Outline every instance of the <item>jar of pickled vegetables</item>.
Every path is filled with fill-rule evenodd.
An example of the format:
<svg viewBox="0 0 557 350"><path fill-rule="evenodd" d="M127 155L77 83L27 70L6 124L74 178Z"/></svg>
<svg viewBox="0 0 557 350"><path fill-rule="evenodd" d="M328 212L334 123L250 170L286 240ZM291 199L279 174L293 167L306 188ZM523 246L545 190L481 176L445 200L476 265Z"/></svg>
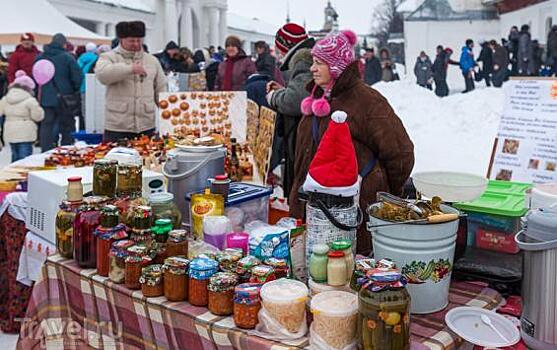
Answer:
<svg viewBox="0 0 557 350"><path fill-rule="evenodd" d="M96 229L100 224L101 213L100 210L101 206L109 199L106 197L88 197L84 198L83 204L78 211L74 223L74 258L79 266L83 268L95 268L97 256L96 251L97 242L94 233Z"/></svg>
<svg viewBox="0 0 557 350"><path fill-rule="evenodd" d="M126 288L133 290L137 290L141 288L141 284L139 282L142 273L142 269L150 264L152 260L149 256L143 255L131 255L130 249L128 249L128 255L125 259L125 274L124 281ZM133 246L129 248L137 247Z"/></svg>
<svg viewBox="0 0 557 350"><path fill-rule="evenodd" d="M285 278L289 277L288 276L288 272L289 272L287 261L283 259L274 258L270 258L265 261L266 266L267 265L273 267L276 279Z"/></svg>
<svg viewBox="0 0 557 350"><path fill-rule="evenodd" d="M257 266L256 266L251 269L251 273L250 282L252 283L256 283L263 284L277 279L276 278L275 272L273 267L266 265L259 265Z"/></svg>
<svg viewBox="0 0 557 350"><path fill-rule="evenodd" d="M352 241L344 239L335 241L331 244L331 249L335 251L342 251L344 254L344 258L346 266L346 280L350 280L354 269L354 257L352 249Z"/></svg>
<svg viewBox="0 0 557 350"><path fill-rule="evenodd" d="M243 329L254 329L258 323L258 314L261 307L261 300L259 295L261 287L261 284L251 283L244 283L235 287L234 296L233 318L236 326Z"/></svg>
<svg viewBox="0 0 557 350"><path fill-rule="evenodd" d="M117 192L119 196L125 195L140 196L142 193L142 164L125 164L119 164L118 168L117 187Z"/></svg>
<svg viewBox="0 0 557 350"><path fill-rule="evenodd" d="M152 212L151 207L147 206L139 206L134 209L131 220L131 229L130 238L138 243L145 244L150 244L153 238L152 235L151 225L152 221Z"/></svg>
<svg viewBox="0 0 557 350"><path fill-rule="evenodd" d="M186 256L174 256L166 259L163 266L164 280L164 294L167 299L174 302L187 300L188 294L188 269L190 262Z"/></svg>
<svg viewBox="0 0 557 350"><path fill-rule="evenodd" d="M329 251L329 247L325 244L318 244L313 247L313 251L309 263L309 270L310 276L314 282L320 283L327 282L327 267L328 259L327 255Z"/></svg>
<svg viewBox="0 0 557 350"><path fill-rule="evenodd" d="M169 235L166 246L166 253L168 257L175 256L188 256L188 249L187 232L184 230L174 230L169 233Z"/></svg>
<svg viewBox="0 0 557 350"><path fill-rule="evenodd" d="M129 255L127 249L135 244L132 240L121 240L113 243L110 253L110 263L108 275L111 281L115 283L120 284L125 282L125 277L126 259Z"/></svg>
<svg viewBox="0 0 557 350"><path fill-rule="evenodd" d="M139 281L141 285L141 289L142 293L145 297L161 297L164 293L164 288L162 270L162 265L158 264L154 264L146 267L142 269L142 274Z"/></svg>
<svg viewBox="0 0 557 350"><path fill-rule="evenodd" d="M153 232L155 241L159 243L163 243L163 244L167 242L169 232L172 231L172 223L170 219L166 218L161 218L163 219L157 219L155 222L155 226L153 226L152 231Z"/></svg>
<svg viewBox="0 0 557 350"><path fill-rule="evenodd" d="M113 160L105 159L99 159L94 162L93 171L93 194L98 196L102 196L115 197L116 193L117 177L117 169L118 165L117 161Z"/></svg>
<svg viewBox="0 0 557 350"><path fill-rule="evenodd" d="M210 279L208 287L208 307L209 311L218 316L227 316L233 314L233 309L234 289L239 280L237 275L235 273L225 272L220 272L214 274Z"/></svg>
<svg viewBox="0 0 557 350"><path fill-rule="evenodd" d="M174 201L174 195L171 193L166 192L162 193L156 193L149 196L149 203L152 208L155 220L160 219L170 219L172 223L172 227L175 229L180 229L182 226L182 220L181 213Z"/></svg>
<svg viewBox="0 0 557 350"><path fill-rule="evenodd" d="M188 300L191 305L198 306L208 306L208 286L210 277L216 273L218 269L218 263L214 260L206 258L197 258L192 260L189 267L189 283Z"/></svg>
<svg viewBox="0 0 557 350"><path fill-rule="evenodd" d="M410 349L410 296L405 287L406 282L398 270L391 269L374 269L368 273L369 280L364 283L359 293L359 310L358 333L362 350L377 350L381 349L402 350Z"/></svg>
<svg viewBox="0 0 557 350"><path fill-rule="evenodd" d="M76 216L76 212L83 202L74 202L64 201L61 205L56 217L56 244L58 252L62 257L70 259L73 258L73 241L74 223Z"/></svg>
<svg viewBox="0 0 557 350"><path fill-rule="evenodd" d="M126 226L119 224L119 213L117 208L112 205L105 205L101 211L101 225L95 230L95 235L97 239L97 273L102 276L107 277L109 272L109 255L113 242L126 238L127 238Z"/></svg>

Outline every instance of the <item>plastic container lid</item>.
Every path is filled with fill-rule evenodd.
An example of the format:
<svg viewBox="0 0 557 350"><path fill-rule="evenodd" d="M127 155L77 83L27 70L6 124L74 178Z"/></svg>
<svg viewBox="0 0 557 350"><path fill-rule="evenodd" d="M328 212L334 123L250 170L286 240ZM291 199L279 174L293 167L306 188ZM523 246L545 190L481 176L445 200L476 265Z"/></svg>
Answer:
<svg viewBox="0 0 557 350"><path fill-rule="evenodd" d="M311 291L311 295L316 295L320 293L332 291L341 291L350 292L351 290L350 285L348 282L346 285L342 286L331 286L326 283L319 283L310 278L308 281L308 285Z"/></svg>
<svg viewBox="0 0 557 350"><path fill-rule="evenodd" d="M329 247L325 244L316 244L313 248L313 253L321 255L327 254L329 251Z"/></svg>
<svg viewBox="0 0 557 350"><path fill-rule="evenodd" d="M308 289L306 285L299 281L283 278L269 282L263 285L260 294L262 299L267 302L276 303L283 303L287 304L295 302L306 302L308 295Z"/></svg>
<svg viewBox="0 0 557 350"><path fill-rule="evenodd" d="M328 257L333 258L343 258L345 255L343 251L339 251L333 250L328 253Z"/></svg>
<svg viewBox="0 0 557 350"><path fill-rule="evenodd" d="M478 199L472 202L458 203L454 205L457 208L465 211L513 217L522 217L529 210L526 208L524 196L486 192Z"/></svg>
<svg viewBox="0 0 557 350"><path fill-rule="evenodd" d="M488 184L486 192L505 194L519 195L524 196L528 190L534 186L532 184L516 182L505 181L497 180L490 180Z"/></svg>
<svg viewBox="0 0 557 350"><path fill-rule="evenodd" d="M348 240L336 240L338 241L334 241L331 245L331 249L336 250L346 250L351 248L352 246L352 242Z"/></svg>
<svg viewBox="0 0 557 350"><path fill-rule="evenodd" d="M527 226L524 233L528 238L533 239L539 242L545 242L557 240L557 209L551 208L546 209L540 209L530 212L527 217Z"/></svg>
<svg viewBox="0 0 557 350"><path fill-rule="evenodd" d="M159 193L154 193L149 196L149 202L159 204L157 203L162 203L169 202L174 200L174 196L172 193L166 192L163 192Z"/></svg>
<svg viewBox="0 0 557 350"><path fill-rule="evenodd" d="M191 261L190 266L190 270L199 271L207 271L214 270L218 268L218 263L214 260L206 258L196 258Z"/></svg>
<svg viewBox="0 0 557 350"><path fill-rule="evenodd" d="M218 175L213 178L217 181L224 181L228 180L228 176L226 175Z"/></svg>
<svg viewBox="0 0 557 350"><path fill-rule="evenodd" d="M358 313L358 296L352 293L341 291L326 291L314 296L311 301L311 309L312 313L317 314L317 313L324 314L335 317L347 317Z"/></svg>
<svg viewBox="0 0 557 350"><path fill-rule="evenodd" d="M272 189L268 187L259 186L245 183L237 182L232 182L230 185L227 199L225 202L225 207L234 206L245 202L264 197L269 196L273 193ZM185 196L187 201L191 201L191 195L198 193L202 193L202 191L197 192L189 193Z"/></svg>

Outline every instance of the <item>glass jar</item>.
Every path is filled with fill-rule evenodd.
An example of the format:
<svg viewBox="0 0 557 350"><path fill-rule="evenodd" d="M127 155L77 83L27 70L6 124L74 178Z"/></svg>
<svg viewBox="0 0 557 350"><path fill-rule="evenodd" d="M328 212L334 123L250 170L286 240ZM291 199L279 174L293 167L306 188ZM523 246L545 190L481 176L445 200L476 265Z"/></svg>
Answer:
<svg viewBox="0 0 557 350"><path fill-rule="evenodd" d="M378 269L381 274L381 279L374 280L374 273L371 273L371 280L362 287L359 293L359 310L358 333L360 340L359 342L364 350L377 350L381 349L404 350L410 349L410 296L400 278L400 272L390 270L391 278L389 282L385 282L385 269Z"/></svg>
<svg viewBox="0 0 557 350"><path fill-rule="evenodd" d="M210 279L208 287L208 307L209 311L218 316L227 316L233 314L233 309L234 289L239 280L237 275L235 273L225 272L220 272L213 275Z"/></svg>
<svg viewBox="0 0 557 350"><path fill-rule="evenodd" d="M235 254L237 255L231 254L227 253L229 252L224 251L224 252L219 253L216 255L216 259L219 264L219 269L224 272L233 272L235 273L237 266L237 264L241 257L241 255Z"/></svg>
<svg viewBox="0 0 557 350"><path fill-rule="evenodd" d="M139 206L148 204L147 200L141 197L129 196L121 196L113 201L113 204L118 207L120 214L120 221L126 225L131 228L131 224L134 210Z"/></svg>
<svg viewBox="0 0 557 350"><path fill-rule="evenodd" d="M148 256L142 255L131 255L130 249L127 250L130 255L125 258L125 274L124 281L126 288L133 290L137 290L141 288L141 284L139 282L142 273L142 269L148 266L153 260ZM129 248L136 247L133 246Z"/></svg>
<svg viewBox="0 0 557 350"><path fill-rule="evenodd" d="M172 231L172 223L170 219L164 218L162 219L157 219L155 222L155 226L153 226L152 231L154 235L154 240L159 243L163 243L163 244L167 242L169 232Z"/></svg>
<svg viewBox="0 0 557 350"><path fill-rule="evenodd" d="M117 192L119 196L125 195L140 196L142 193L142 164L119 164L118 168L117 187Z"/></svg>
<svg viewBox="0 0 557 350"><path fill-rule="evenodd" d="M183 301L187 300L188 294L188 269L190 262L186 256L174 256L166 259L163 266L164 280L164 294L167 299L174 302Z"/></svg>
<svg viewBox="0 0 557 350"><path fill-rule="evenodd" d="M283 278L287 278L288 277L288 273L289 271L287 261L283 259L274 258L270 258L265 261L265 264L270 266L273 267L276 278L277 279Z"/></svg>
<svg viewBox="0 0 557 350"><path fill-rule="evenodd" d="M187 232L184 230L174 230L169 233L169 235L166 246L166 255L170 257L175 256L188 256L188 249Z"/></svg>
<svg viewBox="0 0 557 350"><path fill-rule="evenodd" d="M56 243L57 249L60 255L65 258L72 259L74 247L73 246L74 223L76 216L76 212L82 203L83 202L74 202L64 201L61 205L56 217Z"/></svg>
<svg viewBox="0 0 557 350"><path fill-rule="evenodd" d="M155 220L160 219L170 219L172 223L173 229L180 229L182 226L182 220L181 213L174 201L174 194L165 192L163 193L157 193L150 195L149 199L149 203L152 207L153 213Z"/></svg>
<svg viewBox="0 0 557 350"><path fill-rule="evenodd" d="M239 260L237 264L236 272L240 277L240 283L244 283L248 282L251 276L251 272L252 268L261 264L260 260L253 256L249 255Z"/></svg>
<svg viewBox="0 0 557 350"><path fill-rule="evenodd" d="M233 320L236 326L243 329L254 329L258 323L258 314L261 307L261 302L259 294L261 288L261 284L249 283L239 284L235 289L234 294Z"/></svg>
<svg viewBox="0 0 557 350"><path fill-rule="evenodd" d="M191 305L198 306L208 306L208 288L209 278L217 272L218 268L218 263L214 260L206 258L196 258L190 263L189 270L189 283L188 300Z"/></svg>
<svg viewBox="0 0 557 350"><path fill-rule="evenodd" d="M74 202L81 202L83 199L83 191L82 178L80 177L69 177L68 180L67 191L66 195L67 201Z"/></svg>
<svg viewBox="0 0 557 350"><path fill-rule="evenodd" d="M118 165L117 161L113 160L103 159L99 159L94 162L93 171L93 194L98 196L102 196L115 197L116 193L117 177L117 169Z"/></svg>
<svg viewBox="0 0 557 350"><path fill-rule="evenodd" d="M105 197L98 197L86 197L82 206L78 210L74 223L74 257L76 260L78 265L83 268L95 268L97 255L96 250L97 243L94 233L96 229L100 224L100 219L101 215L100 208L108 199Z"/></svg>
<svg viewBox="0 0 557 350"><path fill-rule="evenodd" d="M253 283L263 284L277 279L273 267L265 265L259 265L257 266L256 266L251 269L251 273L250 282Z"/></svg>
<svg viewBox="0 0 557 350"><path fill-rule="evenodd" d="M125 271L126 265L125 261L129 254L127 250L130 247L134 245L134 242L130 240L121 240L113 243L112 248L110 252L110 264L109 269L108 276L113 283L121 284L125 282Z"/></svg>
<svg viewBox="0 0 557 350"><path fill-rule="evenodd" d="M354 257L352 249L352 242L349 240L338 240L333 242L330 249L337 251L343 251L346 265L347 275L346 279L350 281L354 267Z"/></svg>
<svg viewBox="0 0 557 350"><path fill-rule="evenodd" d="M97 241L97 273L102 276L107 277L109 272L109 255L113 242L126 238L127 238L126 226L119 224L119 213L117 208L112 205L107 205L102 208L101 213L100 226L96 229L95 234Z"/></svg>
<svg viewBox="0 0 557 350"><path fill-rule="evenodd" d="M361 280L365 278L368 272L375 268L376 264L375 260L370 258L365 258L363 259L358 259L355 264L355 268L351 277L350 283L350 287L354 292L359 292L361 288Z"/></svg>
<svg viewBox="0 0 557 350"><path fill-rule="evenodd" d="M162 270L162 265L158 264L154 264L146 267L142 269L142 274L139 281L141 285L141 290L144 297L161 297L164 293L164 288Z"/></svg>
<svg viewBox="0 0 557 350"><path fill-rule="evenodd" d="M347 283L346 262L345 264L344 253L341 251L331 251L328 253L327 274L327 283L331 286L342 286Z"/></svg>
<svg viewBox="0 0 557 350"><path fill-rule="evenodd" d="M147 206L139 206L133 209L131 224L131 228L130 238L137 243L149 245L152 241L153 237L152 236L151 223L152 225L152 212L151 207Z"/></svg>
<svg viewBox="0 0 557 350"><path fill-rule="evenodd" d="M327 282L327 267L328 259L327 255L329 251L329 247L325 244L318 244L313 247L313 251L309 263L309 270L310 276L312 280L318 283L322 283Z"/></svg>

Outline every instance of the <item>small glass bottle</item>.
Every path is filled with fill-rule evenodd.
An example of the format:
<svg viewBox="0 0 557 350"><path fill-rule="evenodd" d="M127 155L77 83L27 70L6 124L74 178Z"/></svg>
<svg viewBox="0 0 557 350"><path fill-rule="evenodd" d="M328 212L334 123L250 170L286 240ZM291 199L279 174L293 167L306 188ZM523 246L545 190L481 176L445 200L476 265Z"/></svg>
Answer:
<svg viewBox="0 0 557 350"><path fill-rule="evenodd" d="M327 274L327 283L331 286L344 286L347 282L346 264L344 254L342 251L331 251L328 253Z"/></svg>
<svg viewBox="0 0 557 350"><path fill-rule="evenodd" d="M258 314L261 307L261 301L259 293L262 285L253 283L245 283L239 285L235 288L234 301L234 305L233 310L234 314L233 318L236 326L243 329L254 329L258 322Z"/></svg>
<svg viewBox="0 0 557 350"><path fill-rule="evenodd" d="M99 196L107 196L112 198L116 196L117 176L117 166L118 164L116 160L100 159L94 162L93 171L93 194Z"/></svg>
<svg viewBox="0 0 557 350"><path fill-rule="evenodd" d="M83 205L79 209L74 222L74 257L76 260L78 265L83 268L96 268L96 260L97 256L96 252L97 244L94 233L96 229L100 224L101 213L100 210L101 206L107 201L107 197L88 197L84 199Z"/></svg>
<svg viewBox="0 0 557 350"><path fill-rule="evenodd" d="M352 242L348 240L337 240L332 243L331 249L337 251L342 251L344 254L347 272L347 281L351 278L355 263L352 248Z"/></svg>
<svg viewBox="0 0 557 350"><path fill-rule="evenodd" d="M227 272L220 272L214 274L210 279L208 287L208 307L209 311L218 316L227 316L233 314L234 298L234 289L238 282L238 277L236 274Z"/></svg>
<svg viewBox="0 0 557 350"><path fill-rule="evenodd" d="M325 244L318 244L313 247L313 251L310 259L309 266L309 270L310 276L314 282L321 283L327 282L327 267L328 259L327 255L329 251L329 247Z"/></svg>
<svg viewBox="0 0 557 350"><path fill-rule="evenodd" d="M174 230L169 233L169 235L166 246L166 254L168 257L184 255L182 256L188 256L188 249L187 232L184 230Z"/></svg>
<svg viewBox="0 0 557 350"><path fill-rule="evenodd" d="M100 226L96 229L95 234L97 241L97 273L102 276L107 277L109 272L109 264L110 260L109 255L113 242L126 238L127 238L126 226L119 224L119 215L118 208L112 205L106 205L101 210Z"/></svg>
<svg viewBox="0 0 557 350"><path fill-rule="evenodd" d="M208 306L208 290L209 278L217 272L218 268L218 263L214 260L206 258L196 258L190 263L189 270L189 283L188 300L191 305L198 306Z"/></svg>

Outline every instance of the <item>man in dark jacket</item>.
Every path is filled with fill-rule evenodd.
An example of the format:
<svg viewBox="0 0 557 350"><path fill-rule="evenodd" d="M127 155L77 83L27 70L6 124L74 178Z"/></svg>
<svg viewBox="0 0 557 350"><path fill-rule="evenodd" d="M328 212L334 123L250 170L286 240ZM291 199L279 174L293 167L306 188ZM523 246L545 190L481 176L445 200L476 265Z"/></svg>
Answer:
<svg viewBox="0 0 557 350"><path fill-rule="evenodd" d="M73 144L73 138L71 134L75 129L75 120L73 115L63 109L59 99L58 95L70 95L80 91L82 77L78 64L70 54L66 52L65 48L67 41L63 34L58 33L53 36L51 43L45 46L44 53L38 56L36 60L46 59L52 62L55 68L55 74L52 80L42 87L40 105L45 109L45 117L41 124L40 130L39 141L43 153L57 146L59 133L62 135L61 145L68 145Z"/></svg>
<svg viewBox="0 0 557 350"><path fill-rule="evenodd" d="M542 67L543 61L543 54L544 50L540 44L538 40L532 40L532 61L531 68L532 68L531 75L534 76L539 76Z"/></svg>
<svg viewBox="0 0 557 350"><path fill-rule="evenodd" d="M365 51L365 55L364 82L369 85L372 85L382 80L381 79L382 73L381 64L379 60L375 55L373 48L366 48Z"/></svg>
<svg viewBox="0 0 557 350"><path fill-rule="evenodd" d="M28 76L32 77L32 67L36 59L40 52L34 44L34 37L32 33L26 33L21 36L20 41L20 45L17 46L15 51L10 55L8 65L8 83L10 84L14 81L15 77L15 72L19 70L23 70Z"/></svg>
<svg viewBox="0 0 557 350"><path fill-rule="evenodd" d="M476 62L482 62L482 76L485 80L487 88L491 86L491 75L493 71L493 53L491 47L487 41L481 44L482 49L478 58Z"/></svg>
<svg viewBox="0 0 557 350"><path fill-rule="evenodd" d="M257 58L255 63L258 74L263 74L268 76L272 79L274 79L274 76L276 64L276 60L270 53L269 46L263 41L259 41L255 43L255 47L257 54Z"/></svg>
<svg viewBox="0 0 557 350"><path fill-rule="evenodd" d="M524 76L528 76L532 74L533 68L533 53L530 29L528 25L522 25L518 40L518 52L517 56L518 64L518 71L519 75Z"/></svg>
<svg viewBox="0 0 557 350"><path fill-rule="evenodd" d="M435 84L435 94L439 97L443 97L448 96L449 92L449 88L446 81L447 77L447 73L448 65L450 58L450 54L452 54L452 50L446 52L442 45L436 47L437 54L432 67L433 77Z"/></svg>
<svg viewBox="0 0 557 350"><path fill-rule="evenodd" d="M179 58L180 58L180 48L173 40L167 43L164 51L154 55L159 61L165 73L172 72L177 72L181 70L182 63Z"/></svg>
<svg viewBox="0 0 557 350"><path fill-rule="evenodd" d="M552 75L557 75L557 25L553 25L551 30L548 35L547 42L547 61L551 63L552 65Z"/></svg>
<svg viewBox="0 0 557 350"><path fill-rule="evenodd" d="M510 62L512 63L511 74L513 76L518 76L518 54L519 38L520 34L517 26L513 26L510 31L508 38L508 50L510 57Z"/></svg>
<svg viewBox="0 0 557 350"><path fill-rule="evenodd" d="M267 87L268 92L267 99L271 108L277 111L278 115L277 119L276 132L278 136L283 138L283 156L285 160L285 168L283 174L283 189L286 196L290 193L294 176L295 151L297 128L302 115L300 106L303 99L309 95L305 87L312 79L310 68L313 63L313 59L311 55L311 49L315 43L314 38L309 38L304 28L296 23L288 23L279 29L276 35L275 46L284 57L280 70L286 71L289 78L286 88L273 81L269 83Z"/></svg>
<svg viewBox="0 0 557 350"><path fill-rule="evenodd" d="M501 87L507 76L508 72L509 59L507 50L502 46L498 44L495 40L490 40L490 46L493 52L493 85L496 87Z"/></svg>

